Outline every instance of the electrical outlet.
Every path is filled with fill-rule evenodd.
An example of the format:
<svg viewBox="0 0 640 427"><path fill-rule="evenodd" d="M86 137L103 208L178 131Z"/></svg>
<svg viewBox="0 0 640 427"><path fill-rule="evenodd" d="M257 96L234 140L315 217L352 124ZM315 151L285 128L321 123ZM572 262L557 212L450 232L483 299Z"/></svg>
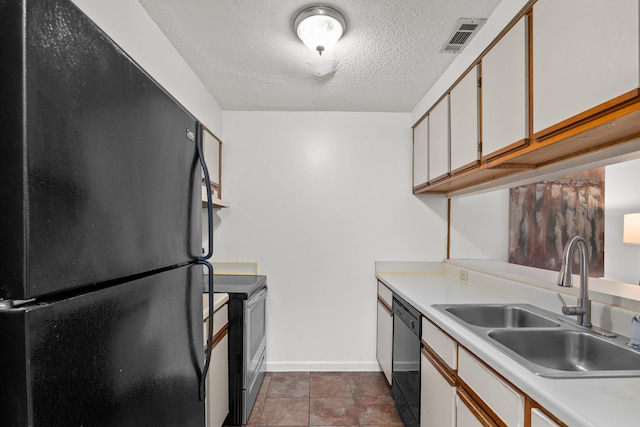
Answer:
<svg viewBox="0 0 640 427"><path fill-rule="evenodd" d="M460 270L459 273L459 279L467 281L468 279L468 270Z"/></svg>

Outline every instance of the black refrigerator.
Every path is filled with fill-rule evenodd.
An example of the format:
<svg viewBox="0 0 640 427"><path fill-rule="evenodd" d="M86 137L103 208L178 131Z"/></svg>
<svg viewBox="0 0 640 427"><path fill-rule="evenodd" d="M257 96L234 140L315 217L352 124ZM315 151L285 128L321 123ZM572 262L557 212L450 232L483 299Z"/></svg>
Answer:
<svg viewBox="0 0 640 427"><path fill-rule="evenodd" d="M197 121L69 0L0 0L0 370L0 426L204 426L204 407L200 388L204 361L203 342L201 244L201 176Z"/></svg>

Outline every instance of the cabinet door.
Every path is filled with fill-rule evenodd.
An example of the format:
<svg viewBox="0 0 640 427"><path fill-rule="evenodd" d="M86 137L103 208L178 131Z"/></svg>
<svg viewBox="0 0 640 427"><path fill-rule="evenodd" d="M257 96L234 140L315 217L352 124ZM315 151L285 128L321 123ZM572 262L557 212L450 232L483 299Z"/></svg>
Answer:
<svg viewBox="0 0 640 427"><path fill-rule="evenodd" d="M431 351L437 355L450 371L454 371L457 370L457 342L424 316L422 318L422 340L429 346Z"/></svg>
<svg viewBox="0 0 640 427"><path fill-rule="evenodd" d="M424 426L455 427L455 404L456 388L440 372L436 367L437 362L429 355L423 352L421 359L420 425Z"/></svg>
<svg viewBox="0 0 640 427"><path fill-rule="evenodd" d="M538 0L533 7L533 101L534 134L544 134L554 129L549 128L606 102L638 88L640 74L638 60L640 49L639 30L640 2L636 0L617 0L613 2L600 0Z"/></svg>
<svg viewBox="0 0 640 427"><path fill-rule="evenodd" d="M451 173L460 172L478 165L479 155L478 149L479 135L479 113L478 90L478 67L476 66L468 72L466 76L453 88L450 94L450 139Z"/></svg>
<svg viewBox="0 0 640 427"><path fill-rule="evenodd" d="M390 385L392 381L392 350L393 328L393 319L392 312L382 301L378 300L377 329L377 359Z"/></svg>
<svg viewBox="0 0 640 427"><path fill-rule="evenodd" d="M447 95L432 109L429 115L428 137L429 155L429 180L434 181L447 177L450 170L449 157L449 140L450 136L449 131L449 96Z"/></svg>
<svg viewBox="0 0 640 427"><path fill-rule="evenodd" d="M505 152L527 144L529 131L528 104L528 72L529 68L528 51L528 17L524 16L511 28L485 56L482 60L482 148L483 158L486 162Z"/></svg>
<svg viewBox="0 0 640 427"><path fill-rule="evenodd" d="M497 425L463 390L459 389L456 398L456 427L495 427Z"/></svg>
<svg viewBox="0 0 640 427"><path fill-rule="evenodd" d="M413 187L415 188L427 183L429 179L428 170L428 116L419 122L413 130Z"/></svg>
<svg viewBox="0 0 640 427"><path fill-rule="evenodd" d="M473 390L476 395L507 425L512 426L520 426L524 425L524 396L506 382L483 363L464 349L459 346L458 363L458 377Z"/></svg>
<svg viewBox="0 0 640 427"><path fill-rule="evenodd" d="M560 427L560 425L558 424L545 414L544 412L537 408L533 408L531 411L531 427Z"/></svg>
<svg viewBox="0 0 640 427"><path fill-rule="evenodd" d="M221 155L222 145L219 139L205 127L203 127L203 152L209 175L209 178L212 185L213 197L217 199L221 199ZM206 192L205 197L202 201L206 201ZM202 177L204 180L204 171Z"/></svg>
<svg viewBox="0 0 640 427"><path fill-rule="evenodd" d="M207 427L221 427L228 413L229 405L228 372L228 335L226 335L213 348L207 381L206 414Z"/></svg>

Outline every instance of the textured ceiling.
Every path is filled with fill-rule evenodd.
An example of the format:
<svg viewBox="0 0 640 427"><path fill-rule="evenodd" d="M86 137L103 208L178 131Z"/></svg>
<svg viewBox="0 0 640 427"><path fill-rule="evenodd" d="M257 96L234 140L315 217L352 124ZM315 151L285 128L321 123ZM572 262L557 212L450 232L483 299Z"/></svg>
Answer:
<svg viewBox="0 0 640 427"><path fill-rule="evenodd" d="M459 18L487 18L501 0L337 0L315 3L303 0L138 0L224 110L347 111L409 112L431 87L456 56L439 52ZM320 4L335 7L345 16L347 29L331 54L320 57L306 48L293 31L292 22L296 14L307 7ZM317 75L336 69L323 76Z"/></svg>

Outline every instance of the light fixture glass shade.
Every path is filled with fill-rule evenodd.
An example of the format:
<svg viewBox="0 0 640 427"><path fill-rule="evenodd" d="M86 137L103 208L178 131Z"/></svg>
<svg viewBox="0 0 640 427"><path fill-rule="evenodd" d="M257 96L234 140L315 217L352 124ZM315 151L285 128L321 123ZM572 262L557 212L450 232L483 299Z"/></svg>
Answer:
<svg viewBox="0 0 640 427"><path fill-rule="evenodd" d="M624 243L636 244L640 244L640 213L634 213L630 214L624 214L623 239Z"/></svg>
<svg viewBox="0 0 640 427"><path fill-rule="evenodd" d="M332 8L324 7L313 7L305 10L298 15L294 22L294 28L298 36L309 49L316 51L321 55L324 51L333 47L343 34L345 27L345 21L341 14Z"/></svg>

